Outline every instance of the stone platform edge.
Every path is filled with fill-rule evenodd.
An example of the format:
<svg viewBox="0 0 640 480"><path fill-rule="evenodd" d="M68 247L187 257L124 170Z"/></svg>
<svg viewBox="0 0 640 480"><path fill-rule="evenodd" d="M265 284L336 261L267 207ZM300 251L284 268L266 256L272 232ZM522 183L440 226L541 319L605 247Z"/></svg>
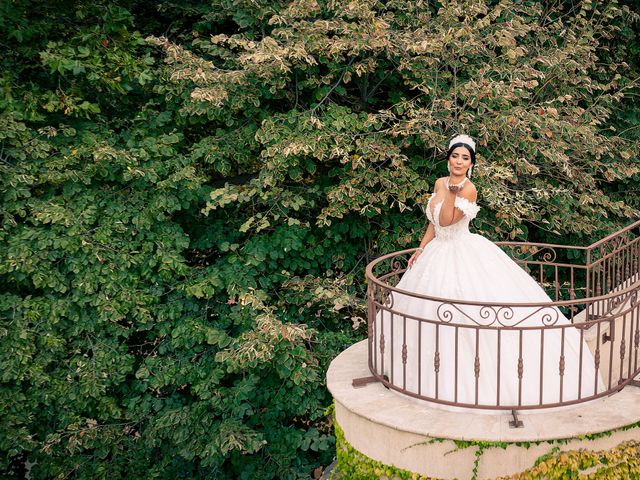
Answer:
<svg viewBox="0 0 640 480"><path fill-rule="evenodd" d="M462 413L434 408L428 403L408 397L387 389L379 383L373 383L361 388L353 388L352 379L369 375L366 358L367 340L354 345L340 354L330 365L327 375L327 383L335 402L335 421L343 433L344 440L356 451L375 462L417 474L439 479L491 479L518 474L532 468L542 458L555 454L578 455L574 452L599 451L614 458L626 456L615 449L635 449L640 438L640 389L631 386L614 395L586 404L549 411L538 410L520 415L525 424L524 428L515 429L508 426L509 414L491 415L466 411ZM595 465L599 464L595 457L588 460Z"/></svg>

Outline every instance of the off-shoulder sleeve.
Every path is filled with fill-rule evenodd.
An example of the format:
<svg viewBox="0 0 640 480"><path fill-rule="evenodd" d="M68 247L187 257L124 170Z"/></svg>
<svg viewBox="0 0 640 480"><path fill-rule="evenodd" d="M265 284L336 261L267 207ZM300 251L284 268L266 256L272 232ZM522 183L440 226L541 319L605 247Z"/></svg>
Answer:
<svg viewBox="0 0 640 480"><path fill-rule="evenodd" d="M480 208L475 202L472 202L463 197L457 196L454 203L455 207L456 207L462 211L464 215L471 219L475 218Z"/></svg>

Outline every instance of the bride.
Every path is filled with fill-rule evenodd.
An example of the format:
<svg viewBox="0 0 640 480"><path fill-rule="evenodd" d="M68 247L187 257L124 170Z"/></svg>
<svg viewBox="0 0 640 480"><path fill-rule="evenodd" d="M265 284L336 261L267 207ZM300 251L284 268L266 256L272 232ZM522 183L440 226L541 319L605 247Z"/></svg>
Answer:
<svg viewBox="0 0 640 480"><path fill-rule="evenodd" d="M602 391L602 383L596 372L594 358L579 332L556 307L513 306L505 308L481 305L485 303L544 303L552 301L537 282L497 246L483 236L469 232L469 223L479 211L476 188L469 178L475 162L475 142L468 135L458 135L450 141L447 155L449 176L438 179L425 210L430 223L418 248L408 262L408 268L395 287L404 291L451 301L436 301L393 292L392 311L378 311L374 327L374 345L387 344L375 366L379 374L387 375L391 383L410 395L430 398L445 404L497 406L519 406L560 403L590 396ZM543 334L537 327L548 325ZM456 302L478 302L474 305Z"/></svg>

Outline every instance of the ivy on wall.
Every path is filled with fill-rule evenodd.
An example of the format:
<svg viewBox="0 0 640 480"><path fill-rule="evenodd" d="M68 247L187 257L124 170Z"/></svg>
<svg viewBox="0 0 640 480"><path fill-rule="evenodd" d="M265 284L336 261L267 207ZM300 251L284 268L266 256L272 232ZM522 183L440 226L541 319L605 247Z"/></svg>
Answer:
<svg viewBox="0 0 640 480"><path fill-rule="evenodd" d="M557 446L553 447L550 452L538 458L532 467L523 472L509 476L499 477L495 480L530 480L575 478L608 480L640 478L640 440L625 441L610 450L598 451L583 449L561 452ZM345 438L343 431L338 423L334 422L337 464L330 477L331 480L364 480L387 479L416 480L441 480L435 477L430 477L379 462L356 450ZM482 442L466 441L456 443L456 449L476 447L476 460L473 470L473 479L477 478L477 469L479 460L483 452L489 448L507 448L508 442ZM614 430L588 436L589 441L610 435ZM572 439L564 439L545 442L534 442L552 444L566 443ZM520 442L514 444L528 448L527 444ZM634 424L634 428L640 426L640 424ZM433 439L443 441L446 439Z"/></svg>

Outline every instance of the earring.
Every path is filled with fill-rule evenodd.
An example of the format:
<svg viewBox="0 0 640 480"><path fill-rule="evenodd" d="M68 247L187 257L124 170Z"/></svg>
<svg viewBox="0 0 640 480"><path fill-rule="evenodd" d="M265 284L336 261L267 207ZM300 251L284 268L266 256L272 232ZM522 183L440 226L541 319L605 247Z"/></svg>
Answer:
<svg viewBox="0 0 640 480"><path fill-rule="evenodd" d="M471 165L467 171L467 174L466 174L468 178L471 178L472 172L473 165L472 167Z"/></svg>

